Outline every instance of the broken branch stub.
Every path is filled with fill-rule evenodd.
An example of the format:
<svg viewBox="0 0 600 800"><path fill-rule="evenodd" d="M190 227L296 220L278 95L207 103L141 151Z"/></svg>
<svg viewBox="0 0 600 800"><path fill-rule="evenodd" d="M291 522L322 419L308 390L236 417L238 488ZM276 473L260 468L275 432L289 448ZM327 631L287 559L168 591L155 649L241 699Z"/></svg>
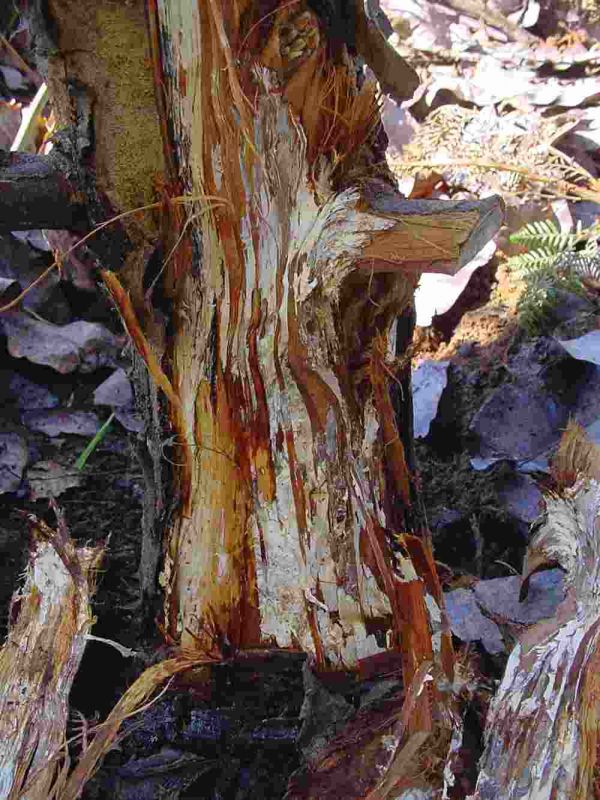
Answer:
<svg viewBox="0 0 600 800"><path fill-rule="evenodd" d="M0 799L15 800L26 796L28 800L46 800L67 776L69 754L65 748L69 693L85 648L86 636L93 624L90 603L95 584L95 571L103 554L101 548L79 547L69 538L62 520L54 531L32 515L28 518L35 538L23 587L14 594L11 607L12 618L7 639L0 652Z"/></svg>
<svg viewBox="0 0 600 800"><path fill-rule="evenodd" d="M555 488L546 498L546 510L529 545L524 570L524 591L531 573L546 566L559 566L566 571L566 595L552 618L538 622L522 634L508 661L503 679L491 706L486 723L485 746L474 800L511 799L530 797L543 800L558 798L582 800L598 796L599 784L598 746L600 639L600 605L597 591L600 556L600 450L589 442L580 426L570 424L563 438L554 466Z"/></svg>

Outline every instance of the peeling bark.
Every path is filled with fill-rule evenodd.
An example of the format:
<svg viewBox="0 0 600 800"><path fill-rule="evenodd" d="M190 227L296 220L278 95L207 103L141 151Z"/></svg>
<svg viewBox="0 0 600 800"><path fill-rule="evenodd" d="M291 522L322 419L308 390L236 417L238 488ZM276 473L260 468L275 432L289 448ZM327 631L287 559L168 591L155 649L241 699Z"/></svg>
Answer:
<svg viewBox="0 0 600 800"><path fill-rule="evenodd" d="M532 626L521 636L508 661L503 679L493 701L486 724L486 743L474 798L482 800L522 798L582 800L599 796L598 727L599 714L598 693L600 646L600 606L597 593L600 535L600 450L587 442L583 430L571 424L563 439L554 472L557 481L553 493L546 496L546 511L529 546L524 572L525 588L532 572L547 565L561 566L566 572L566 594L554 617Z"/></svg>
<svg viewBox="0 0 600 800"><path fill-rule="evenodd" d="M0 798L14 800L25 797L29 800L46 800L67 775L68 757L65 742L69 692L85 649L86 637L93 624L90 608L90 599L94 589L94 574L102 554L99 548L77 547L69 537L61 519L56 531L50 529L42 522L30 515L30 521L35 539L23 587L14 594L11 609L12 620L7 639L0 652Z"/></svg>
<svg viewBox="0 0 600 800"><path fill-rule="evenodd" d="M165 616L170 636L185 648L270 645L300 648L313 654L318 667L356 668L362 660L386 652L386 642L397 648L405 634L400 587L419 579L410 560L391 557L392 532L399 531L397 510L410 506L410 478L389 395L393 346L388 335L396 317L411 313L412 294L421 268L455 271L497 228L502 214L497 199L471 204L409 203L398 198L379 163L379 180L363 165L376 113L369 85L358 86L349 70L326 63L319 43L293 66L286 63L282 24L311 26L311 11L281 8L257 52L255 12L249 7L244 22L224 17L215 3L159 2L163 68L173 100L171 114L180 174L188 193L201 199L192 210L203 251L181 275L173 267L169 279L179 309L172 344L173 383L185 414L186 444L194 452L189 514L179 516L170 533L163 579L166 590ZM327 103L337 101L341 119L327 118Z"/></svg>

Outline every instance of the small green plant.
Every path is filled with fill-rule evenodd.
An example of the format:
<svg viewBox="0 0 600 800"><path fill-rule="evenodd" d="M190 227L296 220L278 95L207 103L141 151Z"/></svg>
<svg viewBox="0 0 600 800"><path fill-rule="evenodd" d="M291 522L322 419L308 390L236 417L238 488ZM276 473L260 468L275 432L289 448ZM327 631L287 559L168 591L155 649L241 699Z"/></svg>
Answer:
<svg viewBox="0 0 600 800"><path fill-rule="evenodd" d="M113 411L94 436L88 443L76 461L75 466L77 470L82 471L85 467L89 458L105 437L112 423L116 413Z"/></svg>
<svg viewBox="0 0 600 800"><path fill-rule="evenodd" d="M589 277L595 277L600 270L600 253L598 243L600 232L600 222L584 230L579 223L575 232L564 233L550 220L531 222L510 236L510 241L527 249L522 253L508 258L507 267L521 277L524 283L524 290L518 305L520 322L529 335L537 335L548 331L556 322L555 310L565 292L583 294L585 290L582 281Z"/></svg>

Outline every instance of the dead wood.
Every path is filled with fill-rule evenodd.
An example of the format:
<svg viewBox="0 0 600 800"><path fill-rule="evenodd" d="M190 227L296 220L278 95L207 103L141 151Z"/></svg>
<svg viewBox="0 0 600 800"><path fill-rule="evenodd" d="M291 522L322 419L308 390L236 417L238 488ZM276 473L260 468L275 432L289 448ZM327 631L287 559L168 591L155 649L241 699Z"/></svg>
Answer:
<svg viewBox="0 0 600 800"><path fill-rule="evenodd" d="M89 603L95 587L95 570L99 564L102 552L99 548L79 547L70 539L60 515L56 531L31 515L29 519L33 537L32 550L23 585L13 596L9 633L0 655L0 797L15 800L26 797L30 800L43 800L56 795L52 793L65 779L69 764L68 753L65 748L69 693L86 645L86 637L93 624Z"/></svg>
<svg viewBox="0 0 600 800"><path fill-rule="evenodd" d="M600 611L597 594L600 526L600 450L587 441L582 429L571 423L565 434L554 466L555 486L546 498L546 510L529 545L524 568L524 586L534 570L557 565L566 571L566 595L553 618L539 622L523 634L509 657L504 676L495 696L486 723L485 743L475 799L528 797L543 800L558 797L574 800L596 797L598 790L598 686Z"/></svg>

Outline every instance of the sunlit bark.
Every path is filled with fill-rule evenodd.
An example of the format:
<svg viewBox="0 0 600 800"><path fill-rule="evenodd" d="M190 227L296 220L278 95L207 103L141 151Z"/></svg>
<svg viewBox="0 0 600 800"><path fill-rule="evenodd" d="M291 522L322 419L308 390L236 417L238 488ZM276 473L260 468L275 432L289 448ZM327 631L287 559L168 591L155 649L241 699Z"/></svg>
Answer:
<svg viewBox="0 0 600 800"><path fill-rule="evenodd" d="M329 61L316 17L302 5L271 7L269 25L252 6L222 8L216 3L163 2L159 4L163 66L180 175L187 193L199 199L189 211L197 243L186 263L174 259L168 278L176 310L171 352L174 385L187 422L180 460L191 464L190 473L181 475L182 512L170 532L163 577L166 594L165 613L169 634L187 648L227 643L235 648L265 644L300 648L313 654L319 667L356 667L361 660L398 646L402 636L401 585L419 578L409 557L391 557L392 537L405 530L411 483L388 392L395 370L391 332L396 318L409 311L419 269L454 271L499 222L498 204L411 203L398 198L384 163L373 163L378 112L374 85L359 85L351 68ZM302 25L309 47L290 63L284 41L292 27Z"/></svg>
<svg viewBox="0 0 600 800"><path fill-rule="evenodd" d="M581 429L573 424L563 438L554 469L556 484L554 492L546 498L546 513L530 543L524 569L525 582L536 569L558 565L566 571L566 593L553 618L537 623L523 634L510 656L502 682L496 694L486 725L486 745L475 797L481 800L522 798L580 800L597 797L600 790L598 763L600 632L600 603L598 599L598 565L600 561L600 450L589 443Z"/></svg>
<svg viewBox="0 0 600 800"><path fill-rule="evenodd" d="M0 798L44 800L50 796L50 788L59 786L69 765L65 742L69 692L85 649L86 637L92 625L90 602L94 587L94 571L99 564L101 549L75 546L61 521L57 530L52 530L39 520L31 518L32 531L35 538L23 586L14 594L11 610L12 619L7 639L0 653Z"/></svg>

